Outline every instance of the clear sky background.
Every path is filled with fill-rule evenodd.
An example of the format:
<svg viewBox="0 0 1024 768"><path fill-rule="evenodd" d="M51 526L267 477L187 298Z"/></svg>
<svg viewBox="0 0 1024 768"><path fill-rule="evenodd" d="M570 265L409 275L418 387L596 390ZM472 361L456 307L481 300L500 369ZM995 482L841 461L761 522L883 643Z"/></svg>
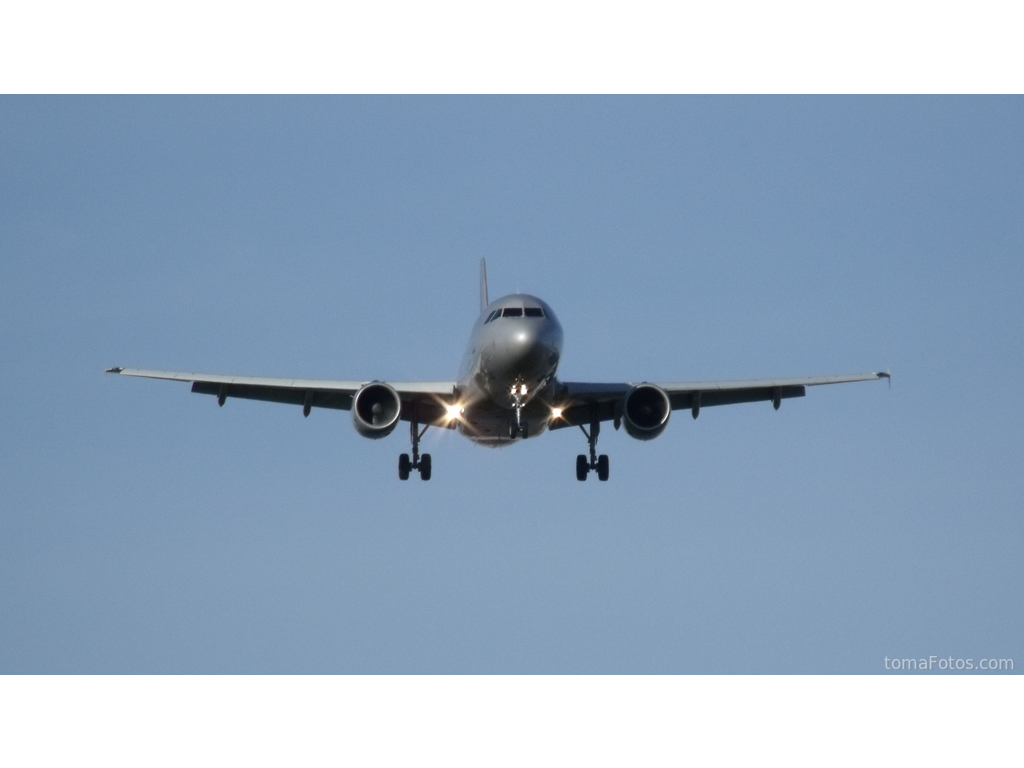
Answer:
<svg viewBox="0 0 1024 768"><path fill-rule="evenodd" d="M1024 101L1016 98L17 98L0 98L0 652L0 672L880 673L887 657L1013 658L1023 668L1024 343ZM487 257L492 298L521 289L549 301L567 333L560 377L593 381L745 378L893 370L893 381L816 388L775 412L765 403L676 412L661 438L644 444L606 427L598 448L611 456L611 481L575 481L574 458L587 446L580 431L564 430L502 450L481 449L453 433L427 432L434 479L397 481L397 455L409 448L404 426L382 442L359 438L347 413L232 400L223 408L181 384L103 376L110 365L252 375L409 380L453 379L477 309L477 262Z"/></svg>

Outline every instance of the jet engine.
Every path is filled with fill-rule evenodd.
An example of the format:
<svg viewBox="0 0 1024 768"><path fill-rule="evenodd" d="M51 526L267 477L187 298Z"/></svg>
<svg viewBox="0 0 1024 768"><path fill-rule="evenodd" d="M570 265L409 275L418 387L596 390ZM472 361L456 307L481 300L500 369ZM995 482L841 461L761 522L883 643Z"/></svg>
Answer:
<svg viewBox="0 0 1024 768"><path fill-rule="evenodd" d="M623 398L622 409L622 418L626 431L631 437L641 440L650 440L659 436L667 425L671 411L671 403L666 393L659 387L649 384L641 384L631 388Z"/></svg>
<svg viewBox="0 0 1024 768"><path fill-rule="evenodd" d="M396 428L400 417L401 403L399 395L391 386L380 382L372 382L360 388L353 397L351 411L354 425L359 434L370 439L379 439L387 436Z"/></svg>

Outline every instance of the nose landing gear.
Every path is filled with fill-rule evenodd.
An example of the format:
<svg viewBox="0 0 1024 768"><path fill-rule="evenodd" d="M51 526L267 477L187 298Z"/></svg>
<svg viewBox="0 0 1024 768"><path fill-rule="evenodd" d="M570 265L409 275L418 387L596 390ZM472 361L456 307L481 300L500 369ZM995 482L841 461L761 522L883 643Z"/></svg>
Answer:
<svg viewBox="0 0 1024 768"><path fill-rule="evenodd" d="M432 471L432 462L430 454L419 455L419 441L430 425L426 424L420 432L418 423L410 422L410 431L412 446L412 458L404 453L399 456L398 471L400 480L404 481L408 479L411 470L417 470L420 474L422 480L426 481L430 480Z"/></svg>
<svg viewBox="0 0 1024 768"><path fill-rule="evenodd" d="M511 392L515 414L515 422L510 424L509 431L510 439L514 440L520 433L524 439L527 437L526 425L523 424L522 417L522 410L524 406L523 399L527 393L527 385L518 383L512 386Z"/></svg>
<svg viewBox="0 0 1024 768"><path fill-rule="evenodd" d="M600 422L595 418L591 422L589 434L582 424L580 428L587 438L589 446L589 462L587 456L582 454L577 456L576 465L576 476L578 481L585 481L590 470L596 470L599 481L607 481L609 476L609 461L608 456L603 454L598 456L596 452L596 446L600 428Z"/></svg>

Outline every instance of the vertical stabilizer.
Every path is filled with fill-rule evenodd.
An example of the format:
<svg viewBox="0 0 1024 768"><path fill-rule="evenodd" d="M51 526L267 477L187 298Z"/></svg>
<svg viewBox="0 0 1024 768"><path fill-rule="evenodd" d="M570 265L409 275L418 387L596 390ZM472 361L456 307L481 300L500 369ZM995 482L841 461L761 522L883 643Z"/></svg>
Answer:
<svg viewBox="0 0 1024 768"><path fill-rule="evenodd" d="M480 264L480 307L481 313L489 305L486 266L486 262L485 258L482 258Z"/></svg>

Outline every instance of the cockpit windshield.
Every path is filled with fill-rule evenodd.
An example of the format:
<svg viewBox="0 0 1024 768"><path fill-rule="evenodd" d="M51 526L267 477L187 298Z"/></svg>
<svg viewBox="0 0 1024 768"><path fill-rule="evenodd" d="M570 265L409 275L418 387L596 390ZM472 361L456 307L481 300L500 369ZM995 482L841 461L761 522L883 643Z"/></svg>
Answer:
<svg viewBox="0 0 1024 768"><path fill-rule="evenodd" d="M545 317L542 307L507 307L492 311L484 322L485 324L501 317Z"/></svg>

